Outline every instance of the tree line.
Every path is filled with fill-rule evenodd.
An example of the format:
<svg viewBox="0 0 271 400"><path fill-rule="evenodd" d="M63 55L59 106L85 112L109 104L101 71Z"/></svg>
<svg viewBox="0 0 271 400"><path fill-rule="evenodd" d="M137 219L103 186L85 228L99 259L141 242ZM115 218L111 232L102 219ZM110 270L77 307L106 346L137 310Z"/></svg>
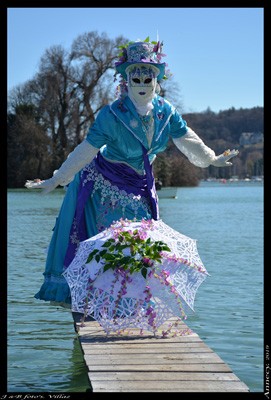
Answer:
<svg viewBox="0 0 271 400"><path fill-rule="evenodd" d="M239 155L232 160L233 165L229 167L217 168L213 166L206 168L201 168L195 167L187 160L185 156L181 156L175 145L171 142L166 150L163 154L159 154L154 165L156 176L159 176L165 186L193 186L198 184L201 179L207 179L211 178L222 179L228 179L233 176L237 176L241 179L254 176L264 175L263 150L263 143L240 145L240 138L243 132L259 132L264 134L263 119L263 107L256 107L249 109L238 109L232 108L215 113L208 109L204 112L198 113L191 113L182 115L190 127L201 137L205 144L214 150L217 155L222 153L225 149L239 149Z"/></svg>
<svg viewBox="0 0 271 400"><path fill-rule="evenodd" d="M9 188L22 188L26 180L35 178L46 179L52 176L54 170L58 169L68 155L86 136L88 130L102 107L114 100L116 87L114 62L118 59L119 46L130 41L122 36L110 40L105 33L99 34L95 30L78 36L68 51L60 45L49 47L41 58L38 71L32 79L14 88L9 92L7 118L7 180ZM182 115L188 124L217 154L227 148L238 148L240 134L245 131L263 131L263 109L259 107L249 110L238 110L232 109L215 113L208 109L203 113L193 113ZM196 186L200 179L219 173L210 167L203 171L189 163L170 141L167 151L158 155L154 165L155 176L160 178L165 186ZM235 158L236 174L244 174L253 169L256 163L262 164L262 149L244 149L239 157ZM161 94L174 104L178 109L182 109L178 87L171 78L161 87ZM232 172L224 170L224 174Z"/></svg>

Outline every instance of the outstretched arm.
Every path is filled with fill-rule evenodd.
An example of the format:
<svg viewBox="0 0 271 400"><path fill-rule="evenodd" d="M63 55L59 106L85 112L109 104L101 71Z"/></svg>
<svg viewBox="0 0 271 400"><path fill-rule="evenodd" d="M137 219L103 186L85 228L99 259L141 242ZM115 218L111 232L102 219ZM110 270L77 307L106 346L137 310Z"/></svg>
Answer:
<svg viewBox="0 0 271 400"><path fill-rule="evenodd" d="M190 162L195 165L202 168L207 167L210 165L213 165L217 167L221 167L233 165L229 161L232 157L236 156L239 152L238 150L227 150L220 155L216 156L215 152L207 146L204 143L200 138L192 129L188 127L187 133L183 136L179 138L174 138L173 141L176 146L182 153L186 155Z"/></svg>
<svg viewBox="0 0 271 400"><path fill-rule="evenodd" d="M29 180L25 183L25 187L29 189L34 188L43 188L42 194L46 194L54 189L59 185L64 186L71 182L73 179L75 174L87 164L91 162L99 151L99 149L94 147L86 140L84 140L71 152L66 160L50 179L39 181L35 180L33 181Z"/></svg>

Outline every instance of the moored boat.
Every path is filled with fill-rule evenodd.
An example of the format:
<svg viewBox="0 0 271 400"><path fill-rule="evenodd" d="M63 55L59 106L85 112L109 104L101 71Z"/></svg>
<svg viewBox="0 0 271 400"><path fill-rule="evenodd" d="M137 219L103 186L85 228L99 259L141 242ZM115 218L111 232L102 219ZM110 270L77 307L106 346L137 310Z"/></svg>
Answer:
<svg viewBox="0 0 271 400"><path fill-rule="evenodd" d="M161 189L157 190L158 198L172 198L177 199L178 195L178 187L162 187Z"/></svg>

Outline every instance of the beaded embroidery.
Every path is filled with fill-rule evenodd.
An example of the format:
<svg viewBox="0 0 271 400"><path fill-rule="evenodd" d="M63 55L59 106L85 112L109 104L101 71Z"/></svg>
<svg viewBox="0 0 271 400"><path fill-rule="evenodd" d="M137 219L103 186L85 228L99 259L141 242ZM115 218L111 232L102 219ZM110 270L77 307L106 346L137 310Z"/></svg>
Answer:
<svg viewBox="0 0 271 400"><path fill-rule="evenodd" d="M101 196L101 205L110 202L113 208L120 207L124 217L126 206L130 206L134 213L134 217L137 218L138 214L138 209L140 208L147 214L151 213L150 207L149 200L142 196L133 194L134 193L128 193L124 190L120 190L116 185L112 185L110 181L104 178L102 174L98 173L95 168L94 161L85 167L81 172L87 171L88 173L85 179L82 183L84 187L88 181L94 181L93 190L91 196L93 196L96 191L100 190Z"/></svg>

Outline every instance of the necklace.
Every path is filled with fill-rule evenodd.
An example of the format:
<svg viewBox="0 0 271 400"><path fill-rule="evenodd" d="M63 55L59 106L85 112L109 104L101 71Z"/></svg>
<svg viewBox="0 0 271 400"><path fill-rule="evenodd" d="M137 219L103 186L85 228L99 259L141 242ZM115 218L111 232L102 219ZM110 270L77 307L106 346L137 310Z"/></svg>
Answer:
<svg viewBox="0 0 271 400"><path fill-rule="evenodd" d="M140 116L140 119L142 123L142 127L147 139L149 147L150 147L152 140L154 132L154 119L152 113L151 114L143 116Z"/></svg>

